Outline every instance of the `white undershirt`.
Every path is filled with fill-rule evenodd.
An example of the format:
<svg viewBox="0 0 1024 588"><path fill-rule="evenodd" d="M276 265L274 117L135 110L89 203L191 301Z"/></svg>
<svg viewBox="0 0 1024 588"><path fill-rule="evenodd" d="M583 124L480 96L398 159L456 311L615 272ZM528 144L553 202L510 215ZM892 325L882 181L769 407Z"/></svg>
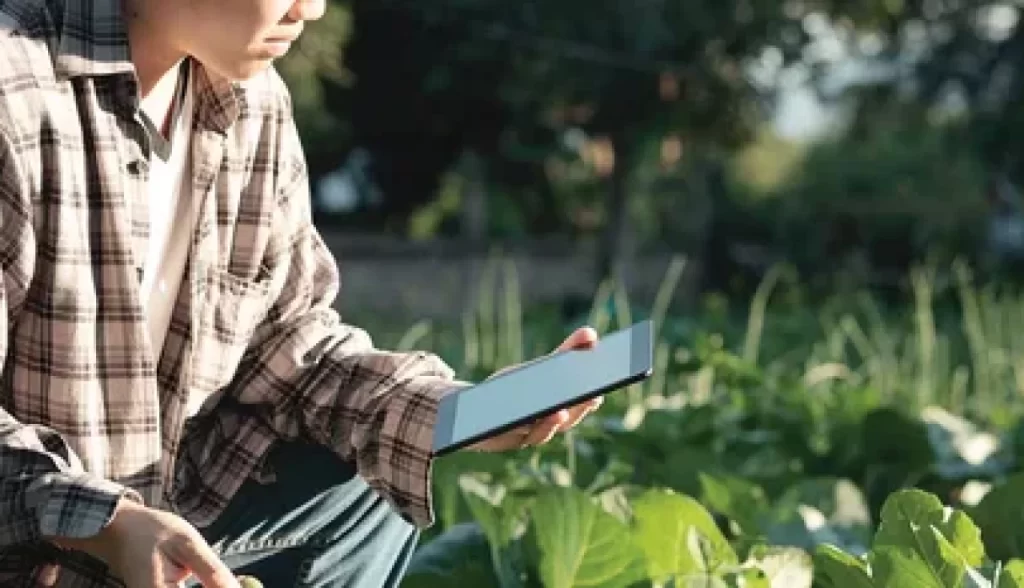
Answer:
<svg viewBox="0 0 1024 588"><path fill-rule="evenodd" d="M172 126L169 131L170 152L165 161L157 154L150 158L148 193L149 229L148 249L141 282L141 299L148 326L155 358L160 356L183 275L192 231L195 208L192 204L190 143L193 103L192 80L188 79L185 94L172 103ZM160 141L161 137L154 137L153 141Z"/></svg>

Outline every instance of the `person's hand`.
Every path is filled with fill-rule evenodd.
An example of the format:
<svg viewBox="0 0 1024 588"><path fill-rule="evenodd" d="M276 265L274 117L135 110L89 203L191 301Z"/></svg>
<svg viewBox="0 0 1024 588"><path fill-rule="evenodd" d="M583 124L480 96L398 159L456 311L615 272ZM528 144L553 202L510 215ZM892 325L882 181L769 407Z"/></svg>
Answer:
<svg viewBox="0 0 1024 588"><path fill-rule="evenodd" d="M484 440L470 446L472 450L491 452L505 451L548 443L557 434L571 429L602 404L604 397L598 397L589 401L564 409L537 421ZM590 327L583 327L575 331L557 348L555 352L592 348L598 341L598 333ZM523 364L502 369L491 377L500 375L529 364Z"/></svg>
<svg viewBox="0 0 1024 588"><path fill-rule="evenodd" d="M196 529L183 519L171 513L149 508L127 500L122 500L110 524L94 537L83 539L54 538L53 542L59 546L85 552L107 564L112 574L122 580L127 588L180 588L189 577L194 577L205 588L241 588L239 581L216 555Z"/></svg>

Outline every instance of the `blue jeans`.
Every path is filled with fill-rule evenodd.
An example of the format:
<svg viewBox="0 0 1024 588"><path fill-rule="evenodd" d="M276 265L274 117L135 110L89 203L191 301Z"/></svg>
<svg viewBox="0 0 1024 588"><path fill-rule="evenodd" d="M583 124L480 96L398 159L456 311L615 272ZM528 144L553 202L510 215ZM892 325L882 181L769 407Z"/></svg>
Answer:
<svg viewBox="0 0 1024 588"><path fill-rule="evenodd" d="M345 463L323 447L301 444L282 444L269 456L277 480L269 484L247 481L216 522L200 531L236 575L250 575L260 580L265 588L393 588L398 586L416 546L419 535L418 530L399 516L356 472L352 464Z"/></svg>

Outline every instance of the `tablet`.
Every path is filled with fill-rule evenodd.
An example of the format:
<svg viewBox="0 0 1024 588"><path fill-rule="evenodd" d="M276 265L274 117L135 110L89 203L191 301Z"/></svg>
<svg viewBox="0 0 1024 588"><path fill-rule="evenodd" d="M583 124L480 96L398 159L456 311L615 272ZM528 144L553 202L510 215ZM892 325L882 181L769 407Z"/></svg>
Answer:
<svg viewBox="0 0 1024 588"><path fill-rule="evenodd" d="M651 321L643 321L625 329L600 338L593 348L558 352L442 398L440 402L433 444L433 453L439 456L473 444L590 399L649 377L653 370L653 326Z"/></svg>

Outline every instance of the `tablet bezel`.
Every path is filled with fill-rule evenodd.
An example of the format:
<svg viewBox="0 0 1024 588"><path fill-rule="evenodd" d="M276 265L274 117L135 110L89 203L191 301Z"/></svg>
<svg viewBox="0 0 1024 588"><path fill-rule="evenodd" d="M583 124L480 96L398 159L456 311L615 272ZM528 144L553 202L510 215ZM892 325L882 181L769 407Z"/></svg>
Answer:
<svg viewBox="0 0 1024 588"><path fill-rule="evenodd" d="M563 409L629 386L649 378L653 372L653 321L644 320L610 335L616 335L622 332L630 332L630 376L554 405L544 411L512 421L487 433L483 433L455 442L449 439L439 442L440 431L436 428L442 423L453 423L457 415L458 404L455 397L475 387L464 388L454 392L440 400L432 442L432 455L442 456L482 441L502 434L525 424L532 422ZM481 383L489 383L508 376L516 371L529 369L536 364L553 359L563 351L546 356L536 361L525 364Z"/></svg>

